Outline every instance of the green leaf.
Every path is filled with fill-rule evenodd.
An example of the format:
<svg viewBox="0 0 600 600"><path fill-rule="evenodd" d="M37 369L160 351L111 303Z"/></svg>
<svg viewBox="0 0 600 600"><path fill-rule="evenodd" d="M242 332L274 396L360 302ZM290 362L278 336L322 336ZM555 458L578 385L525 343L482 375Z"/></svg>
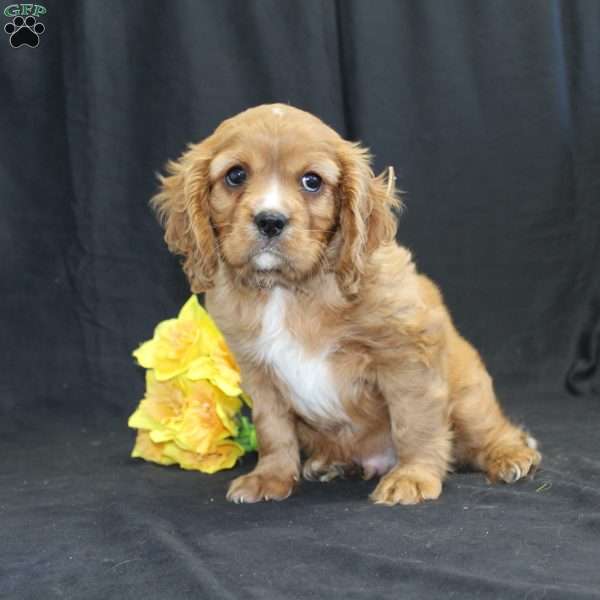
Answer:
<svg viewBox="0 0 600 600"><path fill-rule="evenodd" d="M238 435L233 439L237 443L247 452L255 451L257 447L256 431L254 426L246 416L240 415L238 419Z"/></svg>

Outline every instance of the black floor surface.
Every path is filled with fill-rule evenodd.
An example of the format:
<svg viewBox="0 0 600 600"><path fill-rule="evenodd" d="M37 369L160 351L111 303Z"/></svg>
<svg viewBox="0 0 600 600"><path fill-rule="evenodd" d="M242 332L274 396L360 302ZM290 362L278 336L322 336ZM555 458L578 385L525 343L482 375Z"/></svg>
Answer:
<svg viewBox="0 0 600 600"><path fill-rule="evenodd" d="M600 405L596 400L521 391L506 406L512 417L527 424L540 440L544 457L543 466L534 479L511 486L489 486L480 473L456 473L448 479L441 500L414 507L383 507L371 505L366 498L375 483L351 480L321 484L304 482L295 496L281 503L233 505L223 499L228 480L252 467L252 458L233 471L207 476L129 459L133 435L122 419L106 418L90 428L71 423L54 423L3 437L0 500L2 539L0 546L0 598L144 599L359 598L600 598L600 458L598 448Z"/></svg>

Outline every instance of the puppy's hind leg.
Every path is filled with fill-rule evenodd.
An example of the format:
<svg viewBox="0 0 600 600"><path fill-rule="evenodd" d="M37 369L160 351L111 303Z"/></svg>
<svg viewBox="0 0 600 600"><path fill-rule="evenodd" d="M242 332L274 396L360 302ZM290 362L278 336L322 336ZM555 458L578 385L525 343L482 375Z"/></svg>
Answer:
<svg viewBox="0 0 600 600"><path fill-rule="evenodd" d="M451 400L451 418L455 434L454 456L457 464L465 464L485 472L490 482L499 482L512 483L532 473L541 462L541 455L537 450L537 441L526 432L509 421L502 412L496 399L491 378L481 363L477 362L476 370L469 385L460 389Z"/></svg>
<svg viewBox="0 0 600 600"><path fill-rule="evenodd" d="M303 464L302 473L303 478L309 481L316 481L327 482L339 477L353 474L355 466L344 454L341 447L329 439L323 434L314 430L302 422L297 422L297 432L301 447L308 456Z"/></svg>

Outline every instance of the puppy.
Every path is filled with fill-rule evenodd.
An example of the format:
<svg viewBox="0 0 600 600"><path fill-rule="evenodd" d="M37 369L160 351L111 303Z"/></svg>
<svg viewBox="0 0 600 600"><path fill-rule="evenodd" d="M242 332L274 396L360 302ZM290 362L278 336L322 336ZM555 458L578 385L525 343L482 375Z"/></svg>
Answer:
<svg viewBox="0 0 600 600"><path fill-rule="evenodd" d="M412 504L440 496L443 480L454 464L464 464L483 471L491 481L513 482L527 476L541 461L536 441L504 416L495 397L492 381L476 350L456 331L437 287L417 271L409 252L395 243L396 222L392 209L400 205L391 179L371 173L369 153L357 144L346 141L316 117L284 104L256 106L223 122L209 138L189 148L177 162L171 162L153 204L166 230L165 239L171 251L184 257L183 266L194 292L206 292L206 305L240 364L243 386L253 399L253 419L259 439L259 459L255 470L232 481L227 496L234 503L288 498L301 477L325 481L357 469L367 478L381 477L370 498L385 505ZM301 451L307 458L301 467Z"/></svg>

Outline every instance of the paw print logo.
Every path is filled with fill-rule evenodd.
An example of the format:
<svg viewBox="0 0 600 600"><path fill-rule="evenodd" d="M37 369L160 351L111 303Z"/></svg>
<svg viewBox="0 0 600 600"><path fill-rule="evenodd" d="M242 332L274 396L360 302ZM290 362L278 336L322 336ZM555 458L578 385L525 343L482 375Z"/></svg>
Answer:
<svg viewBox="0 0 600 600"><path fill-rule="evenodd" d="M13 20L5 25L4 29L6 33L10 35L10 45L15 48L26 45L32 48L38 47L39 42L39 36L44 33L45 29L44 25L31 15L24 19L20 16L15 16Z"/></svg>

